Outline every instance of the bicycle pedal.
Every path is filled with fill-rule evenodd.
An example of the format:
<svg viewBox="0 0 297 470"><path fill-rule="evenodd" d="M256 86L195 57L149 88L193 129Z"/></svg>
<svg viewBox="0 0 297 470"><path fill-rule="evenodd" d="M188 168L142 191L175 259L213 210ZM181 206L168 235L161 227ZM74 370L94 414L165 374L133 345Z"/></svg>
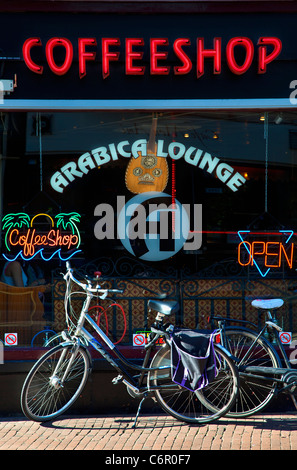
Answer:
<svg viewBox="0 0 297 470"><path fill-rule="evenodd" d="M115 385L116 385L123 380L123 376L122 375L118 375L118 376L112 379L112 383Z"/></svg>

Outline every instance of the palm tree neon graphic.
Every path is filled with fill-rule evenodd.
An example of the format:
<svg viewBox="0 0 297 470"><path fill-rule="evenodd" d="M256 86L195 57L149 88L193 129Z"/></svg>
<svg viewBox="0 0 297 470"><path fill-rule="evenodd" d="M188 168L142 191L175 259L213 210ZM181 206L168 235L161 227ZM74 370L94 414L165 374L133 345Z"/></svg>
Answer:
<svg viewBox="0 0 297 470"><path fill-rule="evenodd" d="M77 225L80 221L81 215L76 212L58 214L53 218L47 214L38 214L31 218L28 214L19 212L20 213L10 213L4 216L2 220L3 224L2 228L5 232L4 239L8 254L2 254L5 259L12 261L20 257L25 260L29 260L35 257L39 254L43 260L47 261L51 260L54 256L58 256L62 261L66 261L82 250L78 249L81 244L81 236ZM47 216L51 221L51 229L46 233L37 233L34 224L34 220L40 216ZM21 248L17 255L12 255L12 246ZM60 247L50 254L45 255L44 250L49 250L58 246ZM42 248L36 250L40 245ZM56 227L54 220L56 218ZM66 248L68 252L64 253ZM24 233L24 228L27 229Z"/></svg>
<svg viewBox="0 0 297 470"><path fill-rule="evenodd" d="M81 245L81 240L80 233L77 226L75 222L80 222L80 217L82 216L76 212L73 212L69 213L61 213L56 215L55 218L58 219L57 224L57 229L61 224L63 228L66 231L69 226L72 231L72 233L77 235L78 237L78 241L77 248Z"/></svg>
<svg viewBox="0 0 297 470"><path fill-rule="evenodd" d="M10 252L10 248L8 242L8 236L12 229L16 227L22 228L23 224L30 228L30 218L28 214L24 213L11 213L2 218L2 222L4 222L3 225L2 229L6 229L5 240L5 245Z"/></svg>

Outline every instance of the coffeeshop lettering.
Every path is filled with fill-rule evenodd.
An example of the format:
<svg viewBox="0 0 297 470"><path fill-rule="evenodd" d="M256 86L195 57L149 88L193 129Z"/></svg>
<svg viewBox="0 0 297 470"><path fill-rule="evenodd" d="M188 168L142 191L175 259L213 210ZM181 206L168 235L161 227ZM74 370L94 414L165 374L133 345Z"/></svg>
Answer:
<svg viewBox="0 0 297 470"><path fill-rule="evenodd" d="M25 257L33 257L36 253L36 247L42 246L57 247L64 247L69 250L77 245L79 240L77 234L70 234L64 235L58 230L50 230L46 235L42 234L43 235L37 234L35 229L29 229L26 234L22 234L17 228L11 231L9 238L9 245L12 247L17 246L22 248Z"/></svg>
<svg viewBox="0 0 297 470"><path fill-rule="evenodd" d="M81 79L88 74L88 64L98 61L98 71L105 79L114 73L112 65L116 63L124 62L124 70L126 75L143 75L147 73L154 75L167 75L173 72L176 75L188 75L195 66L195 77L199 78L205 74L205 60L212 62L212 74L221 74L223 67L227 67L233 74L240 75L246 73L250 68L254 60L257 62L257 74L265 74L268 66L279 56L282 49L282 42L279 38L271 36L261 36L255 44L249 37L232 37L224 47L222 37L214 37L212 41L207 41L202 37L197 37L193 44L190 38L176 38L171 44L168 38L151 38L147 41L142 38L126 38L122 40L112 37L99 39L92 37L84 37L72 42L66 37L53 37L44 42L40 37L31 37L25 40L22 50L25 64L33 73L40 74L45 73L44 66L36 58L36 52L41 52L51 72L56 75L65 75L76 61L73 56L78 55L78 74ZM57 61L55 54L58 48L63 51L63 61ZM149 59L145 60L145 50L149 49ZM243 58L238 59L237 55L239 49L243 54ZM173 65L169 59L173 53L174 59Z"/></svg>

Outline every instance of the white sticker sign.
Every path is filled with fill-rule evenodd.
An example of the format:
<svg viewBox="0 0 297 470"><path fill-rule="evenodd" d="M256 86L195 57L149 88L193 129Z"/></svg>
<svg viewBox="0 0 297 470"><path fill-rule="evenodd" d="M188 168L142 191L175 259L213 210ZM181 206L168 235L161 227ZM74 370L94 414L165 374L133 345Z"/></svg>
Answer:
<svg viewBox="0 0 297 470"><path fill-rule="evenodd" d="M137 334L133 334L133 346L144 346L146 343L146 337L145 333L135 333Z"/></svg>
<svg viewBox="0 0 297 470"><path fill-rule="evenodd" d="M6 347L7 346L16 346L18 343L18 334L16 333L5 333L4 342Z"/></svg>
<svg viewBox="0 0 297 470"><path fill-rule="evenodd" d="M280 340L282 344L287 345L291 344L292 340L292 333L290 332L280 332L279 335Z"/></svg>

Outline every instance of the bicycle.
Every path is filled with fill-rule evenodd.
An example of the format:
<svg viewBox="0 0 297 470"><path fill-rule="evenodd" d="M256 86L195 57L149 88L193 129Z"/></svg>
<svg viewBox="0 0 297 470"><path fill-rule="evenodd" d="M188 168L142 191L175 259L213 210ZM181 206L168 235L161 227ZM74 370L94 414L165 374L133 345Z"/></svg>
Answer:
<svg viewBox="0 0 297 470"><path fill-rule="evenodd" d="M178 420L192 424L209 423L226 414L232 406L236 398L239 384L238 372L228 352L220 345L214 345L216 376L207 386L194 392L178 385L172 380L171 370L170 344L173 325L164 324L163 319L178 311L180 305L175 301L152 299L148 300L149 308L157 312L155 320L151 328L148 344L145 345L145 355L141 366L125 358L115 345L105 334L88 313L91 300L94 295L100 295L101 300L110 294L124 292L117 289L103 289L96 279L86 279L82 282L75 278L69 263L67 263L67 271L64 277L66 282L65 303L65 312L67 317L71 294L70 284L73 283L79 286L85 296L84 303L78 316L74 333L70 335L67 331L63 332L64 341L48 351L35 363L25 380L21 394L21 407L24 414L29 419L41 422L51 420L66 412L82 392L92 368L89 345L96 349L113 367L118 375L112 380L115 385L121 383L125 385L130 396L141 400L138 407L133 427L135 427L144 400L150 396L160 405L161 409ZM160 336L165 339L164 345L151 355ZM85 321L96 332L100 341L93 336L85 327Z"/></svg>
<svg viewBox="0 0 297 470"><path fill-rule="evenodd" d="M104 316L105 322L105 334L108 336L109 331L108 312L115 309L120 311L123 321L124 326L123 331L119 339L113 343L116 345L120 343L124 338L126 334L127 328L127 322L125 312L122 306L118 303L114 301L104 308L100 303L99 297L97 296L95 303L96 304L89 307L89 312L91 312L96 321L98 326L100 327L100 321L102 316ZM95 270L94 274L97 280L101 282L101 272Z"/></svg>
<svg viewBox="0 0 297 470"><path fill-rule="evenodd" d="M97 296L95 305L90 306L88 310L97 323L99 327L102 315L105 320L105 333L108 337L109 330L108 313L111 309L118 309L121 313L123 320L124 326L123 331L120 337L114 344L119 344L124 338L126 334L127 328L127 322L125 312L122 306L115 302L110 303L105 309L100 303L98 296ZM31 341L31 347L45 347L47 348L52 347L60 343L64 339L61 332L58 333L51 329L50 326L45 326L44 329L36 333L33 337ZM68 333L75 330L75 326L69 321L67 323ZM98 280L101 276L101 272L94 272L94 274Z"/></svg>
<svg viewBox="0 0 297 470"><path fill-rule="evenodd" d="M254 307L266 313L267 319L262 329L258 332L242 326L226 326L226 322L252 323L245 320L228 319L215 316L210 317L218 322L217 341L229 351L238 368L240 380L240 388L236 402L227 415L234 418L246 417L266 408L271 401L281 393L288 393L291 397L294 405L297 410L296 396L297 392L297 370L293 369L279 336L282 329L278 324L276 319L271 312L281 307L285 302L281 299L256 299L251 302ZM272 342L276 345L281 354L278 353ZM265 335L269 336L270 342Z"/></svg>
<svg viewBox="0 0 297 470"><path fill-rule="evenodd" d="M31 341L31 347L37 346L38 347L47 347L51 343L53 339L57 337L57 333L48 326L45 326L43 330L41 330L34 335Z"/></svg>

